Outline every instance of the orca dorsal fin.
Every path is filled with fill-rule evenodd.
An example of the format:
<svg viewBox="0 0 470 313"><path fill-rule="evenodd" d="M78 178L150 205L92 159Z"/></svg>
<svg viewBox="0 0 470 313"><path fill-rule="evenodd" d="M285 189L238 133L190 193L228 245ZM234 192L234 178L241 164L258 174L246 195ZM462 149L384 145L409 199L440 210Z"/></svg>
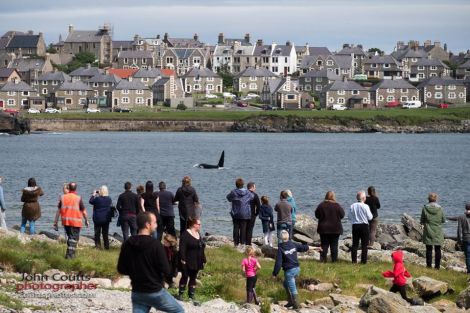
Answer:
<svg viewBox="0 0 470 313"><path fill-rule="evenodd" d="M220 168L224 166L224 150L221 155L218 163L218 167Z"/></svg>

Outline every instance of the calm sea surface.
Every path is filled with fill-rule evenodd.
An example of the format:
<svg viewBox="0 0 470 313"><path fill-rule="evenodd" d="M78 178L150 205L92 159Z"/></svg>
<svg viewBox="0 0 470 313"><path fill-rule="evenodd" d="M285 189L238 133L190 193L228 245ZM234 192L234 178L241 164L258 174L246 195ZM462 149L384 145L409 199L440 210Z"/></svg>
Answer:
<svg viewBox="0 0 470 313"><path fill-rule="evenodd" d="M63 182L74 181L78 182L78 193L83 196L89 213L92 209L87 200L92 191L104 184L108 185L112 199L116 201L125 181L131 181L134 186L152 180L156 185L163 180L171 191L176 191L183 176L190 175L203 205L203 231L222 234L231 234L231 223L226 195L233 187L237 177L255 181L259 195L267 195L273 204L277 201L280 191L287 188L291 189L301 212L311 215L328 190L335 190L339 202L345 209L354 201L356 192L371 185L376 186L382 205L379 215L382 221L398 222L403 211L418 217L430 191L436 191L448 217L463 212L465 202L470 200L470 134L257 134L213 133L156 133L92 132L86 133L43 133L21 136L0 135L0 176L6 177L3 185L7 207L7 225L10 227L21 222L21 189L25 187L29 177L35 177L46 194L41 198L42 217L37 223L39 230L51 230L57 203ZM203 170L192 166L200 162L216 164L222 150L225 150L225 170ZM454 235L456 226L452 221L445 225L447 234ZM345 229L350 230L350 223L344 220ZM114 221L110 231L118 231ZM259 222L256 233L261 233ZM85 232L91 234L91 228Z"/></svg>

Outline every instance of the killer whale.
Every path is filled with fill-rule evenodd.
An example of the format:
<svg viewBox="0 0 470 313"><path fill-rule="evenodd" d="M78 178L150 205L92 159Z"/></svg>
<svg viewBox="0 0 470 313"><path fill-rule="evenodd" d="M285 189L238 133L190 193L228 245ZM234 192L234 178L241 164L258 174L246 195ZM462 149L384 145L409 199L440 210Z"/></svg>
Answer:
<svg viewBox="0 0 470 313"><path fill-rule="evenodd" d="M222 153L220 157L219 161L217 165L206 164L204 163L197 164L194 166L200 168L205 169L216 169L223 168L224 166L224 151L222 151Z"/></svg>

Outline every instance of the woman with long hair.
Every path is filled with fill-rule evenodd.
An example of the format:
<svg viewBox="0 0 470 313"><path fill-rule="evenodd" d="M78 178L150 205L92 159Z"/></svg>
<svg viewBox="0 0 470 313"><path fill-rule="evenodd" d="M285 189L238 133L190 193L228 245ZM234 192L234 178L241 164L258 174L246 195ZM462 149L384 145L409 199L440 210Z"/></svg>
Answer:
<svg viewBox="0 0 470 313"><path fill-rule="evenodd" d="M22 194L21 201L24 202L22 210L22 221L20 230L21 234L25 232L27 221L30 227L29 232L32 235L36 233L35 228L35 223L41 216L41 209L38 200L38 198L44 194L41 188L37 186L35 178L29 178L28 182L28 186L22 190Z"/></svg>
<svg viewBox="0 0 470 313"><path fill-rule="evenodd" d="M380 202L378 197L374 186L369 186L367 190L368 195L367 196L365 202L369 207L372 214L373 218L369 223L369 247L372 247L374 245L376 238L376 233L379 221L378 216L378 209L380 209Z"/></svg>

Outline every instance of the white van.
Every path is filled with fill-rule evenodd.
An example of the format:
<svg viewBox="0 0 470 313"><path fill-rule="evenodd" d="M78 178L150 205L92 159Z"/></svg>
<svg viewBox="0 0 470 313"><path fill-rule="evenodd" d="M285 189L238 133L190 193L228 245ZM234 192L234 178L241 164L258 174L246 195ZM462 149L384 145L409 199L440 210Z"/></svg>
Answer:
<svg viewBox="0 0 470 313"><path fill-rule="evenodd" d="M402 104L402 108L408 109L415 108L420 108L422 105L421 101L417 100L413 101L409 101Z"/></svg>

